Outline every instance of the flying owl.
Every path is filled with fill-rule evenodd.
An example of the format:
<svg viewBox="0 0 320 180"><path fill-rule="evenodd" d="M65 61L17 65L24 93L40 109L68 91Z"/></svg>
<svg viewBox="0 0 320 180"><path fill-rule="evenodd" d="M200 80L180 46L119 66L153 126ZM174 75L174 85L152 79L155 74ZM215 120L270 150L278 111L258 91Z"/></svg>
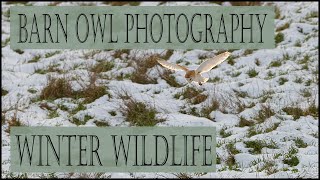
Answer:
<svg viewBox="0 0 320 180"><path fill-rule="evenodd" d="M201 75L202 73L210 71L213 68L221 63L225 60L227 59L230 54L230 52L225 52L223 53L218 55L212 58L207 59L207 60L200 64L200 66L195 70L189 70L187 67L176 64L168 63L167 61L163 60L157 60L159 64L166 68L177 71L184 71L186 72L185 76L186 80L190 83L193 81L197 82L200 85L208 81L209 78L206 78Z"/></svg>

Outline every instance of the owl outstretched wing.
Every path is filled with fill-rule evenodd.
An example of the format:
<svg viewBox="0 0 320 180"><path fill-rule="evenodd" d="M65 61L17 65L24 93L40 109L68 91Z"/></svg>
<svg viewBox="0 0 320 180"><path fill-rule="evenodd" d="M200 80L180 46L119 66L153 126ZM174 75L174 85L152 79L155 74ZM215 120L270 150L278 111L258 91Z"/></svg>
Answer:
<svg viewBox="0 0 320 180"><path fill-rule="evenodd" d="M168 63L167 61L163 60L159 60L161 59L157 60L159 64L160 64L164 67L169 69L177 71L182 71L180 70L185 71L187 72L188 70L189 72L188 68L185 67L177 64Z"/></svg>
<svg viewBox="0 0 320 180"><path fill-rule="evenodd" d="M221 54L220 54L217 56L213 58L210 58L202 63L200 65L196 70L197 73L202 73L210 71L210 70L221 63L228 58L231 53L229 52L225 52Z"/></svg>

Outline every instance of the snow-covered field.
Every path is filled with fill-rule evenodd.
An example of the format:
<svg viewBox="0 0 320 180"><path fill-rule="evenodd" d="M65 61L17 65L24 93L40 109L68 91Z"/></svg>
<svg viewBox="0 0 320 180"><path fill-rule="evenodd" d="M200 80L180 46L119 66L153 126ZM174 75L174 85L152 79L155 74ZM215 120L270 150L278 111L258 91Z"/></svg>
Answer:
<svg viewBox="0 0 320 180"><path fill-rule="evenodd" d="M27 50L13 51L10 47L10 15L8 8L14 4L2 3L2 43L1 66L2 91L1 96L2 120L2 177L92 177L116 178L127 177L137 178L148 177L166 178L201 177L231 178L264 177L317 178L319 171L319 147L318 86L319 82L318 35L318 2L313 2L262 3L262 5L276 6L275 33L277 44L276 49L247 50L243 49L231 51L233 56L204 76L211 78L209 82L201 86L194 84L187 84L182 72L168 72L158 65L152 62L152 55L158 55L172 62L194 68L206 57L212 57L224 51L212 50L61 50ZM134 107L127 103L129 98L134 104L149 110L149 117L162 120L155 126L217 126L217 172L200 174L190 173L97 173L80 174L78 173L28 174L10 173L10 151L9 126L123 126L138 125L126 118L130 109ZM133 3L140 6L167 5L173 6L200 5L220 5L206 2L172 2L168 3L152 2ZM25 5L99 5L103 6L110 5L99 2L58 3L52 2L30 2ZM53 78L62 78L58 87L47 86L49 82L54 83ZM60 93L53 97L48 94L51 87ZM232 5L226 2L221 5L227 6ZM71 93L81 92L76 96ZM139 74L147 74L140 78ZM142 125L146 122L138 122Z"/></svg>

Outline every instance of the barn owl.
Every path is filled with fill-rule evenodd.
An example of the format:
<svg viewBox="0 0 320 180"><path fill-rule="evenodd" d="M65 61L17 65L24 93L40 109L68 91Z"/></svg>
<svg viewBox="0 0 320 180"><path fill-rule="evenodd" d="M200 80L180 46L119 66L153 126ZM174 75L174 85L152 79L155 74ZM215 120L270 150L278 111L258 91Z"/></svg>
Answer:
<svg viewBox="0 0 320 180"><path fill-rule="evenodd" d="M177 71L184 71L186 72L185 76L186 80L190 83L193 81L197 82L200 85L208 81L209 78L206 78L201 75L202 73L210 71L213 68L221 63L225 60L227 59L230 54L229 52L225 52L221 54L220 54L217 56L216 57L207 59L207 60L200 64L200 66L195 70L190 70L184 66L180 66L182 65L168 63L167 61L163 60L157 60L159 64L166 68Z"/></svg>

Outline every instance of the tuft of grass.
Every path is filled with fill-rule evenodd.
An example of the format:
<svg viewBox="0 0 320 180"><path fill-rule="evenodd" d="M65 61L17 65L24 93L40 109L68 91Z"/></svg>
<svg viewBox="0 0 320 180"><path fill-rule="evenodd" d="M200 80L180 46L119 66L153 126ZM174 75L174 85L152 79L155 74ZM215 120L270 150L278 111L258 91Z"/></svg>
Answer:
<svg viewBox="0 0 320 180"><path fill-rule="evenodd" d="M183 86L177 82L175 78L172 74L173 74L173 72L167 69L166 69L162 72L164 73L160 73L160 77L166 81L171 87L176 87L178 88Z"/></svg>
<svg viewBox="0 0 320 180"><path fill-rule="evenodd" d="M287 81L288 83L288 79L283 77L280 77L278 81L279 85L284 85Z"/></svg>
<svg viewBox="0 0 320 180"><path fill-rule="evenodd" d="M304 148L308 147L308 144L303 141L302 138L298 138L294 139L294 141L297 147L300 148Z"/></svg>
<svg viewBox="0 0 320 180"><path fill-rule="evenodd" d="M203 117L207 117L206 118L210 119L210 113L213 111L217 110L219 108L220 104L218 100L214 98L213 98L209 104L202 109L201 108L201 113L199 114Z"/></svg>
<svg viewBox="0 0 320 180"><path fill-rule="evenodd" d="M304 112L301 108L297 107L286 107L282 109L283 111L289 115L292 115L295 120L301 118L299 117L304 115Z"/></svg>
<svg viewBox="0 0 320 180"><path fill-rule="evenodd" d="M34 56L30 61L29 59L28 63L35 63L39 61L41 57L40 55L38 55Z"/></svg>
<svg viewBox="0 0 320 180"><path fill-rule="evenodd" d="M108 122L104 121L94 121L95 124L99 127L103 127L110 126Z"/></svg>
<svg viewBox="0 0 320 180"><path fill-rule="evenodd" d="M253 121L248 120L242 116L240 117L239 126L238 124L239 127L252 126L255 124Z"/></svg>
<svg viewBox="0 0 320 180"><path fill-rule="evenodd" d="M267 76L269 77L266 79L272 79L275 75L276 74L271 71L268 71Z"/></svg>
<svg viewBox="0 0 320 180"><path fill-rule="evenodd" d="M121 111L125 117L126 121L130 123L130 125L135 126L155 126L157 123L162 122L165 120L156 118L156 116L157 112L155 108L151 107L149 107L142 102L138 102L137 100L131 98L129 99L124 101L124 105L121 109Z"/></svg>
<svg viewBox="0 0 320 180"><path fill-rule="evenodd" d="M86 122L74 117L71 117L73 118L69 121L78 126L81 125L85 125L86 123Z"/></svg>
<svg viewBox="0 0 320 180"><path fill-rule="evenodd" d="M277 44L283 41L284 39L284 34L280 32L276 34L275 39L275 43Z"/></svg>
<svg viewBox="0 0 320 180"><path fill-rule="evenodd" d="M296 83L302 84L301 83L303 82L303 78L299 77L295 77L297 78L293 81Z"/></svg>
<svg viewBox="0 0 320 180"><path fill-rule="evenodd" d="M256 121L257 119L258 123L262 123L263 122L267 119L274 115L275 115L275 113L270 106L266 105L261 105L261 108L257 114L255 118Z"/></svg>
<svg viewBox="0 0 320 180"><path fill-rule="evenodd" d="M273 125L265 130L265 133L271 132L277 129L280 124L281 123L274 123Z"/></svg>
<svg viewBox="0 0 320 180"><path fill-rule="evenodd" d="M7 121L8 123L8 127L5 131L5 132L10 133L10 131L11 127L16 126L24 126L26 125L19 120L21 119L18 119L16 112L12 118Z"/></svg>
<svg viewBox="0 0 320 180"><path fill-rule="evenodd" d="M255 64L258 66L262 65L261 64L260 60L257 58L255 58Z"/></svg>
<svg viewBox="0 0 320 180"><path fill-rule="evenodd" d="M250 78L256 77L259 73L254 69L248 69L250 70L246 73L248 74Z"/></svg>
<svg viewBox="0 0 320 180"><path fill-rule="evenodd" d="M211 79L211 77L208 81L208 82L212 82L213 83L221 81L221 78L217 76L215 76L215 77Z"/></svg>
<svg viewBox="0 0 320 180"><path fill-rule="evenodd" d="M23 50L19 49L15 49L14 51L19 54L23 54L25 52Z"/></svg>
<svg viewBox="0 0 320 180"><path fill-rule="evenodd" d="M289 28L290 27L290 23L288 22L286 23L281 26L279 26L276 30L276 32L278 32Z"/></svg>
<svg viewBox="0 0 320 180"><path fill-rule="evenodd" d="M40 98L42 100L54 100L59 98L68 97L73 97L74 91L73 91L70 83L67 79L63 78L57 78L57 79L49 77L48 83L46 87L41 91Z"/></svg>
<svg viewBox="0 0 320 180"><path fill-rule="evenodd" d="M32 94L34 94L38 91L32 88L31 88L27 90L29 91L28 92Z"/></svg>
<svg viewBox="0 0 320 180"><path fill-rule="evenodd" d="M206 100L207 99L207 95L200 94L204 91L200 90L195 89L197 88L189 87L188 87L184 89L182 93L179 93L175 95L175 99L176 98L178 99L181 95L183 98L184 99L188 99L190 103L194 104L198 104Z"/></svg>
<svg viewBox="0 0 320 180"><path fill-rule="evenodd" d="M250 137L255 136L255 135L263 133L263 131L255 128L256 127L252 126L248 129L247 136Z"/></svg>
<svg viewBox="0 0 320 180"><path fill-rule="evenodd" d="M248 94L248 92L244 91L238 91L234 89L233 91L234 91L236 96L243 98L250 96Z"/></svg>
<svg viewBox="0 0 320 180"><path fill-rule="evenodd" d="M105 72L112 70L113 66L114 68L114 63L112 62L107 61L103 61L98 63L97 64L89 70L92 72L98 73Z"/></svg>
<svg viewBox="0 0 320 180"><path fill-rule="evenodd" d="M229 154L235 155L240 153L240 151L239 150L235 148L235 143L233 142L231 142L227 144L226 147L227 150Z"/></svg>
<svg viewBox="0 0 320 180"><path fill-rule="evenodd" d="M101 86L95 85L95 80L90 81L90 84L82 89L78 91L74 91L71 86L71 84L69 80L65 78L52 78L50 76L46 87L41 91L40 98L42 100L53 100L65 97L74 98L76 99L81 98L85 98L83 103L90 103L103 96L107 94L110 98L110 95L107 90L106 86Z"/></svg>
<svg viewBox="0 0 320 180"><path fill-rule="evenodd" d="M161 56L161 58L167 60L173 55L174 51L175 50L169 49L168 49L165 54Z"/></svg>
<svg viewBox="0 0 320 180"><path fill-rule="evenodd" d="M87 88L82 91L75 93L77 94L76 96L80 97L85 98L84 103L90 103L103 96L107 94L110 98L110 94L108 94L107 89L105 86L99 86L92 84L94 85L89 85Z"/></svg>
<svg viewBox="0 0 320 180"><path fill-rule="evenodd" d="M310 61L310 57L307 53L306 55L304 55L303 59L302 59L297 63L301 64L305 64L309 62Z"/></svg>
<svg viewBox="0 0 320 180"><path fill-rule="evenodd" d="M301 41L299 40L297 40L294 45L294 46L299 47L301 47Z"/></svg>
<svg viewBox="0 0 320 180"><path fill-rule="evenodd" d="M276 144L274 144L276 143L272 141L269 143L265 142L267 141L259 140L254 140L250 141L245 141L244 144L245 144L247 148L251 148L250 152L254 154L261 154L261 150L266 147L267 148L274 149L278 148Z"/></svg>
<svg viewBox="0 0 320 180"><path fill-rule="evenodd" d="M319 117L318 110L319 112L319 108L318 108L315 103L311 103L306 109L301 109L300 107L296 107L292 106L284 107L282 110L287 114L293 116L293 117L295 120L300 118L301 116L305 116L309 115L315 117Z"/></svg>
<svg viewBox="0 0 320 180"><path fill-rule="evenodd" d="M121 59L122 54L128 54L129 56L130 50L128 49L117 49L119 50L115 50L113 56L114 58L118 58Z"/></svg>
<svg viewBox="0 0 320 180"><path fill-rule="evenodd" d="M298 151L296 148L292 147L290 147L289 151L285 156L283 160L283 163L287 164L291 167L296 166L299 164L299 160L297 156L296 155Z"/></svg>
<svg viewBox="0 0 320 180"><path fill-rule="evenodd" d="M310 79L309 79L305 82L305 86L310 86L313 81Z"/></svg>
<svg viewBox="0 0 320 180"><path fill-rule="evenodd" d="M269 65L269 67L280 67L282 65L281 61L277 60L278 61L272 61Z"/></svg>
<svg viewBox="0 0 320 180"><path fill-rule="evenodd" d="M45 58L48 58L60 53L60 51L55 51L53 52L49 52L45 54Z"/></svg>
<svg viewBox="0 0 320 180"><path fill-rule="evenodd" d="M245 56L246 56L253 53L254 50L250 49L246 49L243 54Z"/></svg>
<svg viewBox="0 0 320 180"><path fill-rule="evenodd" d="M307 89L305 89L301 90L301 92L302 96L308 98L306 97L311 97L312 96L311 92Z"/></svg>
<svg viewBox="0 0 320 180"><path fill-rule="evenodd" d="M231 55L231 57L230 55L227 59L227 63L233 66L235 63L235 59L234 61L235 57Z"/></svg>
<svg viewBox="0 0 320 180"><path fill-rule="evenodd" d="M116 111L111 111L108 113L112 116L116 116L117 115Z"/></svg>
<svg viewBox="0 0 320 180"><path fill-rule="evenodd" d="M131 81L136 83L143 84L155 84L157 83L156 79L148 77L147 73L148 69L152 68L158 64L157 60L159 57L159 55L151 55L139 60L136 60L135 72L131 75Z"/></svg>
<svg viewBox="0 0 320 180"><path fill-rule="evenodd" d="M8 94L8 91L2 88L1 89L1 96L4 96Z"/></svg>
<svg viewBox="0 0 320 180"><path fill-rule="evenodd" d="M225 138L231 136L232 134L233 133L229 132L226 131L227 127L223 127L220 131L220 133L219 133L222 138Z"/></svg>
<svg viewBox="0 0 320 180"><path fill-rule="evenodd" d="M85 110L86 108L83 103L79 103L77 107L73 109L72 108L71 114L76 114L77 112ZM68 110L68 109L62 106L62 107L59 108L63 110Z"/></svg>
<svg viewBox="0 0 320 180"><path fill-rule="evenodd" d="M308 22L310 18L317 18L318 16L318 12L317 11L313 11L309 13L308 13L305 18Z"/></svg>
<svg viewBox="0 0 320 180"><path fill-rule="evenodd" d="M235 72L231 74L231 77L237 77L243 72L237 71L239 72Z"/></svg>
<svg viewBox="0 0 320 180"><path fill-rule="evenodd" d="M51 119L58 117L59 117L59 113L57 111L53 110L51 111L49 111L48 118Z"/></svg>

